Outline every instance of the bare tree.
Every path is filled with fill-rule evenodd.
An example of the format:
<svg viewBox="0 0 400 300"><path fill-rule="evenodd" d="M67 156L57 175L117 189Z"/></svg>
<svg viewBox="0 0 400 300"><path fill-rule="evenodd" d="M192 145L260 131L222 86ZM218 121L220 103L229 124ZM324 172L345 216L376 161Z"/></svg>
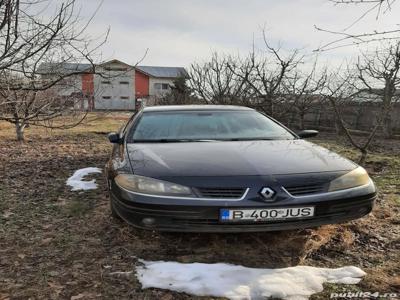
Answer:
<svg viewBox="0 0 400 300"><path fill-rule="evenodd" d="M0 119L13 123L16 128L18 140L23 140L23 130L27 124L38 125L44 125L46 121L61 115L62 109L69 111L74 105L67 101L67 106L60 103L61 97L51 97L47 102L43 96L45 91L57 87L70 85L74 76L87 72L87 69L75 68L65 68L65 66L78 66L83 63L89 65L92 73L95 67L93 60L99 48L106 40L108 32L100 39L93 40L85 34L87 28L94 15L86 23L82 23L75 7L75 0L67 0L60 3L49 0L28 1L10 0L0 0L0 88L1 92L0 103ZM47 17L49 10L53 10L56 5L56 13ZM56 110L56 103L60 106Z"/></svg>
<svg viewBox="0 0 400 300"><path fill-rule="evenodd" d="M285 88L287 101L289 102L291 108L298 117L299 122L298 127L301 129L305 129L305 115L313 109L317 109L320 105L321 99L320 94L323 90L327 79L327 72L325 67L318 71L317 64L317 59L315 59L310 70L306 71L300 70L300 68L296 68L286 79L283 84Z"/></svg>
<svg viewBox="0 0 400 300"><path fill-rule="evenodd" d="M353 147L360 151L359 163L363 164L367 156L368 150L376 131L375 127L366 140L362 141L357 140L353 134L350 127L352 127L345 121L345 111L349 106L359 91L356 87L356 78L350 73L342 74L337 71L329 75L322 97L331 104L335 118L335 124L337 128L337 131L344 134Z"/></svg>
<svg viewBox="0 0 400 300"><path fill-rule="evenodd" d="M274 48L268 41L264 30L263 32L265 49L259 53L253 49L248 56L243 58L217 54L213 53L210 61L203 64L196 63L192 64L190 71L190 85L197 97L201 99L206 103L243 105L251 107L270 115L276 118L281 119L289 112L290 102L288 98L286 81L292 76L303 59L298 50L286 51L279 46ZM311 78L307 82L306 86L310 86ZM315 77L313 72L311 77Z"/></svg>
<svg viewBox="0 0 400 300"><path fill-rule="evenodd" d="M358 94L359 89L357 89L356 84L357 80L353 73L348 72L347 68L344 72L341 67L337 70L332 71L327 77L327 81L321 94L322 101L328 104L330 109L333 109L333 120L331 119L338 135L344 134L344 130L347 129L351 130L351 123L346 119L348 109L351 105L354 96ZM327 113L329 114L329 108Z"/></svg>
<svg viewBox="0 0 400 300"><path fill-rule="evenodd" d="M361 7L360 11L361 11L360 15L350 24L342 30L330 30L316 26L314 27L319 31L329 33L337 37L333 40L319 47L316 51L324 51L343 47L359 45L366 43L396 40L400 40L400 29L398 24L393 24L393 26L386 30L375 30L368 32L355 32L350 31L354 25L360 22L367 16L374 13L376 20L392 10L392 7L396 0L328 0L335 5L346 6L352 5Z"/></svg>
<svg viewBox="0 0 400 300"><path fill-rule="evenodd" d="M263 37L265 48L260 54L256 54L254 48L247 58L243 60L234 61L229 64L229 68L240 80L247 89L247 94L250 95L250 101L247 101L249 105L267 114L276 118L281 119L288 111L285 107L289 102L286 94L284 82L289 78L291 73L295 70L302 61L303 57L297 49L288 51L284 51L280 46L274 47L268 42L265 30L263 30Z"/></svg>
<svg viewBox="0 0 400 300"><path fill-rule="evenodd" d="M42 90L30 89L30 81L23 77L12 74L5 75L2 71L1 81L0 98L0 120L14 124L16 133L17 141L24 141L24 129L28 126L39 126L51 128L60 128L64 129L73 127L82 122L87 112L82 114L80 110L82 104L85 97L81 92L76 92L66 95L60 94L60 89L68 89L75 88L66 84L62 85L58 84L56 86ZM61 116L68 116L68 118L61 119L54 123L54 119ZM17 84L19 85L20 89L11 88Z"/></svg>
<svg viewBox="0 0 400 300"><path fill-rule="evenodd" d="M203 63L194 63L191 65L189 73L190 77L189 84L195 95L204 101L204 103L217 104L238 104L247 98L248 86L243 78L237 74L237 70L232 69L231 65L237 66L236 57L220 55L216 53L213 53L210 61Z"/></svg>
<svg viewBox="0 0 400 300"><path fill-rule="evenodd" d="M390 114L393 106L399 99L398 90L400 82L399 72L400 68L400 46L398 42L385 48L379 48L372 53L362 54L355 66L355 69L350 69L347 75L340 75L338 71L329 77L329 83L326 87L324 96L332 105L338 125L349 141L354 147L360 151L360 163L363 164L367 156L369 147L375 139L379 130L383 130L387 136L391 134ZM360 102L370 102L375 106L376 110L370 122L370 128L365 139L355 137L350 124L345 121L345 114L343 110L351 105Z"/></svg>
<svg viewBox="0 0 400 300"><path fill-rule="evenodd" d="M358 73L358 77L362 85L365 89L374 99L380 106L376 124L383 127L386 137L392 137L391 110L393 106L399 99L399 95L398 91L400 87L400 42L399 42L383 47L377 48L373 53L363 53L359 59L356 66Z"/></svg>

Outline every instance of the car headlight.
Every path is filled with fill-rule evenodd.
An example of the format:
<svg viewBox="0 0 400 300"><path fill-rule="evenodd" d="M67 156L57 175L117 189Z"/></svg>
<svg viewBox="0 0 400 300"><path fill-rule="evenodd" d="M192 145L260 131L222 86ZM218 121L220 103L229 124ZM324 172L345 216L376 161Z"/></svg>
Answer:
<svg viewBox="0 0 400 300"><path fill-rule="evenodd" d="M329 189L329 191L334 191L346 189L355 187L365 185L369 183L370 179L365 169L361 167L359 167L337 178L330 182Z"/></svg>
<svg viewBox="0 0 400 300"><path fill-rule="evenodd" d="M152 178L137 175L127 174L120 174L115 177L115 181L117 185L127 190L140 193L173 196L189 196L193 194L190 188L185 186Z"/></svg>

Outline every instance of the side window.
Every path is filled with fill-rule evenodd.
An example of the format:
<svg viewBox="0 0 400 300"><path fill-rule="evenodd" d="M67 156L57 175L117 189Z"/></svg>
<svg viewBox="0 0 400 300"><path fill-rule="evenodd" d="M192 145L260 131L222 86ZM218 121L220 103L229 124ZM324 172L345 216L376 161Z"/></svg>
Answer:
<svg viewBox="0 0 400 300"><path fill-rule="evenodd" d="M162 84L160 83L154 83L154 88L158 90L162 89Z"/></svg>

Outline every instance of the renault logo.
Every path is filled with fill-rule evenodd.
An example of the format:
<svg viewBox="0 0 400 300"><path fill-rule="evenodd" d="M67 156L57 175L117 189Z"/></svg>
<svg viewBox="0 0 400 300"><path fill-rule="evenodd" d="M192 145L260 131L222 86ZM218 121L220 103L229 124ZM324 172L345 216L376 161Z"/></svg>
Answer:
<svg viewBox="0 0 400 300"><path fill-rule="evenodd" d="M272 199L275 194L275 191L268 187L264 187L260 192L260 194L264 197L265 201L273 201Z"/></svg>

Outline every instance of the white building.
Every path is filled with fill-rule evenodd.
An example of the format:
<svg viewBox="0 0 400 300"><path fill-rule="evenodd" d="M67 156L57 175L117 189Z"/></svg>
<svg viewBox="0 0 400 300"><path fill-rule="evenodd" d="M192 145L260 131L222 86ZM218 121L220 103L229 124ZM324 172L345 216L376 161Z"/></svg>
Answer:
<svg viewBox="0 0 400 300"><path fill-rule="evenodd" d="M74 74L61 81L59 85L59 94L62 96L69 96L75 93L79 93L85 97L85 101L81 104L84 108L104 110L135 110L136 104L136 99L146 99L150 100L168 93L175 80L180 77L189 78L188 74L184 68L180 67L135 66L114 59L110 61L93 66L89 64L82 64L60 63L44 64L40 66L39 71L44 79L56 76L64 76L67 74Z"/></svg>

